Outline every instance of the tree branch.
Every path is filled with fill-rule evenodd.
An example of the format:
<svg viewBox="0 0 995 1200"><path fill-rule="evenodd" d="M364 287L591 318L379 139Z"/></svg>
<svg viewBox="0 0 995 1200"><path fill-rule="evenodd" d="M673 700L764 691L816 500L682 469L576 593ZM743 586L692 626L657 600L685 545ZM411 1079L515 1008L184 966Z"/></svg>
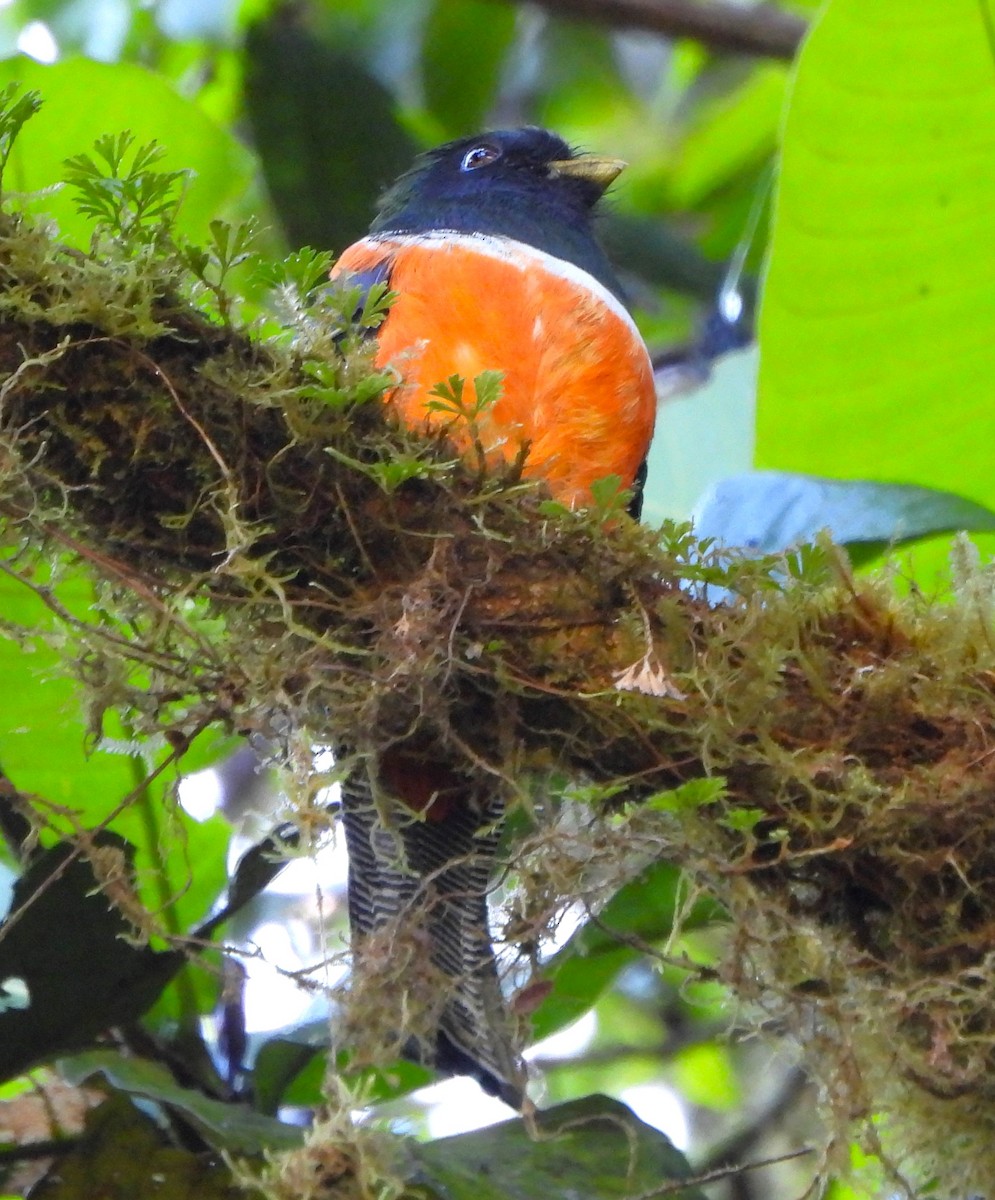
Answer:
<svg viewBox="0 0 995 1200"><path fill-rule="evenodd" d="M767 4L748 6L716 0L531 0L557 16L586 19L621 29L637 29L664 35L671 38L684 37L696 39L718 51L791 60L794 56L809 26L804 18Z"/></svg>
<svg viewBox="0 0 995 1200"><path fill-rule="evenodd" d="M72 545L106 588L93 618L57 632L85 642L75 659L103 707L121 706L131 728L181 745L205 720L216 719L293 753L323 740L374 754L402 739L426 744L464 777L526 797L589 783L607 813L578 854L582 820L561 829L550 815L514 847L514 869L547 880L555 905L581 897L591 877L617 884L655 858L685 863L725 905L733 921L723 976L746 999L803 1036L844 1129L855 1114L913 1105L924 1116L914 1138L950 1141L963 1124L995 1140L995 1019L990 1000L995 967L995 659L993 579L962 556L956 604L897 598L889 581L858 580L830 546L789 566L704 558L687 532L640 529L616 509L565 512L511 470L484 477L460 466L451 447L392 425L363 356L320 311L303 313L294 343L258 340L210 320L182 299L184 280L176 260L148 261L147 248L107 247L111 262L54 248L43 230L0 217L0 514L17 554L3 561L38 593ZM731 590L736 602L711 607L693 589L704 581Z"/></svg>

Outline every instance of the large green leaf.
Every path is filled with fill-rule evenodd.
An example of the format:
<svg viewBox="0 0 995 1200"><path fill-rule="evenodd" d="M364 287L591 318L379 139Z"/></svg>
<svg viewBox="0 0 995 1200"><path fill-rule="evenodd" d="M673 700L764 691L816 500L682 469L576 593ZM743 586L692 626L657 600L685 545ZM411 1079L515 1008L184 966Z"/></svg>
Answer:
<svg viewBox="0 0 995 1200"><path fill-rule="evenodd" d="M86 809L103 805L104 814L135 786L135 772L125 755L87 751L87 732L77 687L60 667L58 654L47 645L41 635L54 629L55 619L39 595L13 576L0 575L0 615L11 631L24 631L17 637L0 635L0 766L22 792L38 794L48 805L70 807L81 816ZM58 590L58 602L70 612L87 613L93 601L92 583L81 573L65 581Z"/></svg>
<svg viewBox="0 0 995 1200"><path fill-rule="evenodd" d="M4 181L7 188L29 191L50 187L63 179L63 161L71 155L90 151L99 135L130 129L139 144L155 140L165 149L162 170L188 169L192 172L177 224L179 231L199 242L208 240L210 222L226 202L240 196L251 179L252 157L231 134L212 122L194 102L183 97L165 80L138 65L101 63L77 57L46 66L21 56L0 62L0 87L15 81L42 92L44 107L23 129L16 142ZM46 195L40 203L41 210L58 221L63 239L85 247L89 243L90 221L77 216L70 188Z"/></svg>
<svg viewBox="0 0 995 1200"><path fill-rule="evenodd" d="M134 1197L154 1196L158 1200L247 1200L260 1194L234 1185L229 1165L210 1155L181 1148L156 1121L120 1094L113 1094L88 1115L83 1135L67 1141L56 1168L30 1190L33 1200L130 1200Z"/></svg>
<svg viewBox="0 0 995 1200"><path fill-rule="evenodd" d="M687 1161L662 1132L643 1123L624 1105L605 1096L591 1096L538 1113L535 1124L539 1133L533 1133L523 1120L508 1121L476 1132L447 1138L413 1147L422 1170L413 1182L427 1186L431 1195L447 1200L534 1200L541 1196L569 1197L573 1200L600 1200L651 1195L692 1175ZM682 1200L704 1200L700 1189L689 1187L677 1191Z"/></svg>
<svg viewBox="0 0 995 1200"><path fill-rule="evenodd" d="M226 884L225 851L232 831L220 815L199 823L179 811L171 792L176 770L154 784L143 787L148 771L146 761L125 741L117 754L93 748L92 732L87 727L78 686L42 635L55 627L54 617L38 595L18 579L0 574L0 614L11 630L25 631L17 638L0 634L0 766L19 791L37 796L37 812L62 836L70 836L75 827L94 829L106 823L135 847L140 894L173 933L186 932L204 916ZM66 577L57 588L57 602L70 613L89 616L94 588L83 572ZM202 764L227 743L208 730L195 754ZM116 812L133 792L132 801Z"/></svg>
<svg viewBox="0 0 995 1200"><path fill-rule="evenodd" d="M995 375L995 55L984 3L972 0L831 0L802 51L786 120L772 249L760 320L761 352L757 464L815 474L920 483L970 496L991 506L995 500L993 379Z"/></svg>

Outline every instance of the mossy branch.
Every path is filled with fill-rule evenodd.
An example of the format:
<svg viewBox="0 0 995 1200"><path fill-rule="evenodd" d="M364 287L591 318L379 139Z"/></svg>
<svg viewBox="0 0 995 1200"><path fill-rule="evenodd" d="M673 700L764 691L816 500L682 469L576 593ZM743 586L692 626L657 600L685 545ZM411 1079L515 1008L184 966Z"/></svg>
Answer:
<svg viewBox="0 0 995 1200"><path fill-rule="evenodd" d="M783 586L768 565L700 560L686 531L652 532L611 511L563 512L512 471L479 484L446 445L395 427L376 398L387 381L373 372L363 343L319 307L297 306L294 338L264 338L212 320L191 302L180 261L148 244L84 255L55 246L44 230L6 214L0 223L0 506L8 544L73 550L115 589L121 624L88 631L101 653L97 704L131 704L130 723L180 740L207 713L280 743L304 735L372 752L397 739L430 746L467 775L484 775L514 794L526 778L555 777L605 784L622 819L612 853L642 860L647 852L680 858L722 897L735 919L737 953L725 970L742 993L799 1027L814 1019L840 1117L891 1102L946 1135L971 1105L971 1125L994 1129L995 1020L990 1000L995 972L995 754L995 679L990 576L963 564L958 602L944 607L896 598L887 582L855 582L842 558L827 552L828 575ZM686 581L731 584L736 602L710 608ZM726 791L670 791L716 774L726 777ZM176 652L176 627L190 633L188 658ZM30 562L10 560L32 587ZM125 677L140 663L140 686Z"/></svg>

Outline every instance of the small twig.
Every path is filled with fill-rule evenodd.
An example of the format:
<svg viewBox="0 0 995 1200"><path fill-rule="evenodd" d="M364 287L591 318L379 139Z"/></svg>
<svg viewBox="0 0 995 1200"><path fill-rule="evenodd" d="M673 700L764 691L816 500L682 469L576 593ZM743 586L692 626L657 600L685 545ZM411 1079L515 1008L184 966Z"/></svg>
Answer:
<svg viewBox="0 0 995 1200"><path fill-rule="evenodd" d="M0 1164L6 1164L29 1160L34 1160L66 1154L75 1149L80 1143L81 1139L77 1137L67 1137L0 1147Z"/></svg>
<svg viewBox="0 0 995 1200"><path fill-rule="evenodd" d="M767 4L746 6L722 0L533 0L541 7L557 15L587 19L619 28L645 30L671 37L687 37L699 40L715 50L789 60L793 58L809 26L804 18Z"/></svg>
<svg viewBox="0 0 995 1200"><path fill-rule="evenodd" d="M227 485L232 485L234 480L233 473L201 422L190 412L181 399L178 390L164 370L155 360L132 344L123 341L118 343L123 350L134 355L161 381L181 415L193 428L200 438L205 448L220 470Z"/></svg>
<svg viewBox="0 0 995 1200"><path fill-rule="evenodd" d="M775 1096L751 1121L715 1147L701 1165L700 1169L706 1173L729 1166L743 1158L782 1118L793 1106L810 1083L809 1075L800 1068L794 1067L788 1071Z"/></svg>
<svg viewBox="0 0 995 1200"><path fill-rule="evenodd" d="M728 1032L728 1024L714 1022L700 1030L681 1032L668 1032L667 1037L656 1044L647 1046L616 1043L585 1051L583 1061L585 1067L621 1064L634 1059L670 1060L683 1050L713 1043L716 1039L725 1037ZM561 1057L535 1056L530 1058L530 1063L543 1075L558 1069L575 1067L577 1062L576 1056L570 1055Z"/></svg>
<svg viewBox="0 0 995 1200"><path fill-rule="evenodd" d="M621 945L625 945L652 960L666 966L675 967L695 976L698 981L716 981L719 977L717 970L695 962L686 955L671 955L635 934L613 928L602 921L600 917L588 909L587 915L591 925Z"/></svg>
<svg viewBox="0 0 995 1200"><path fill-rule="evenodd" d="M813 1147L804 1147L784 1154L734 1166L724 1167L682 1179L670 1181L660 1186L627 1198L627 1200L656 1200L660 1197L677 1195L689 1188L694 1187L698 1188L743 1173L797 1159L813 1153Z"/></svg>

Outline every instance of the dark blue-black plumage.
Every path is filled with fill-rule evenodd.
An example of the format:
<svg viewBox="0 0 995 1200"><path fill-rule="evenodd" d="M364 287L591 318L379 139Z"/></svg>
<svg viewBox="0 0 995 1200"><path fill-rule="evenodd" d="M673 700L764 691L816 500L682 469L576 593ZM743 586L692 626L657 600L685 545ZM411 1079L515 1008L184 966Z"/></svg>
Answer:
<svg viewBox="0 0 995 1200"><path fill-rule="evenodd" d="M605 183L583 175L557 172L555 164L584 159L561 138L543 128L531 127L495 131L453 141L423 154L384 194L370 233L423 233L439 229L507 237L535 247L586 271L616 295L624 299L620 282L596 239L593 227L594 208L605 191Z"/></svg>

